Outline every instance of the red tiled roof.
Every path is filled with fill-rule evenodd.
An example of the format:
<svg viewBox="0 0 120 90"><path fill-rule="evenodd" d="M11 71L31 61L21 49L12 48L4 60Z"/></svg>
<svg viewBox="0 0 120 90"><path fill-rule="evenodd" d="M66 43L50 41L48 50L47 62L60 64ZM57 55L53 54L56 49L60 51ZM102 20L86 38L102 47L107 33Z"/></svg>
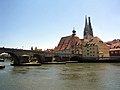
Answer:
<svg viewBox="0 0 120 90"><path fill-rule="evenodd" d="M91 38L90 41L91 42L103 42L101 39L96 36L96 37Z"/></svg>
<svg viewBox="0 0 120 90"><path fill-rule="evenodd" d="M71 44L71 40L74 39L75 45L77 45L75 46L80 45L81 41L78 36L74 35L76 36L71 35L70 36L62 37L58 45L54 50L61 50L70 49L72 45Z"/></svg>
<svg viewBox="0 0 120 90"><path fill-rule="evenodd" d="M120 48L120 42L118 41L108 41L110 42L105 43L109 45L111 49L115 49Z"/></svg>

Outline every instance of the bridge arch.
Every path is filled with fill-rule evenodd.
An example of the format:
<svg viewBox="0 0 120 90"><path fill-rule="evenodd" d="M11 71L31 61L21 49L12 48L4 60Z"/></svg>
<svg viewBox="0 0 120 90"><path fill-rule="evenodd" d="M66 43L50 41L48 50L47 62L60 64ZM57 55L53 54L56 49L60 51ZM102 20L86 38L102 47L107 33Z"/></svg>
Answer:
<svg viewBox="0 0 120 90"><path fill-rule="evenodd" d="M19 58L16 54L9 52L0 52L1 54L4 53L8 53L12 58L13 64L19 64L20 63L20 59Z"/></svg>
<svg viewBox="0 0 120 90"><path fill-rule="evenodd" d="M58 55L56 55L52 58L54 58L53 61L57 61L58 62L62 61L62 58Z"/></svg>
<svg viewBox="0 0 120 90"><path fill-rule="evenodd" d="M79 56L75 55L77 56L72 56L70 59L70 61L78 61L78 63L81 59L82 61L81 56Z"/></svg>
<svg viewBox="0 0 120 90"><path fill-rule="evenodd" d="M45 58L41 55L37 54L33 54L33 58L37 58L35 59L39 62L37 63L44 63L45 62Z"/></svg>

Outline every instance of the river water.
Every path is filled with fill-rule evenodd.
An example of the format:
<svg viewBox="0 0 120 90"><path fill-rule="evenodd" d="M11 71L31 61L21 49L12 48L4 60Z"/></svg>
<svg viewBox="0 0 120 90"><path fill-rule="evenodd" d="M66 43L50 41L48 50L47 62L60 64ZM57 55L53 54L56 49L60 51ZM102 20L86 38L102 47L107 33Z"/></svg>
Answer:
<svg viewBox="0 0 120 90"><path fill-rule="evenodd" d="M33 66L10 66L10 64L9 62L5 62L1 63L0 61L0 63L5 65L6 66L5 68L0 70L0 90L120 90L120 63L78 63L55 65L51 65Z"/></svg>

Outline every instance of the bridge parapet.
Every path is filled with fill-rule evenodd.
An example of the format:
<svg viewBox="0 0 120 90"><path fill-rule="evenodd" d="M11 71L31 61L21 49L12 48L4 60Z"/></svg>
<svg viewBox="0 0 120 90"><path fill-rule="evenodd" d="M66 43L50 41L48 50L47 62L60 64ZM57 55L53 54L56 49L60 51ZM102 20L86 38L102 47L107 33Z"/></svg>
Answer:
<svg viewBox="0 0 120 90"><path fill-rule="evenodd" d="M26 55L31 56L29 57L35 56L39 59L42 59L44 56L44 58L48 57L51 58L58 57L65 60L70 59L70 58L76 56L80 56L78 55L66 52L51 52L41 51L27 50L20 49L6 48L0 48L0 53L8 53L9 54L14 58L16 63L19 63L21 58L21 56Z"/></svg>
<svg viewBox="0 0 120 90"><path fill-rule="evenodd" d="M16 55L29 54L27 55L34 54L39 54L44 55L44 52L43 51L39 51L29 50L18 49L8 48L0 48L0 53L4 53L4 52L8 53L8 52L12 53L16 53Z"/></svg>
<svg viewBox="0 0 120 90"><path fill-rule="evenodd" d="M45 52L41 51L27 50L20 49L6 48L0 48L0 53L8 53L9 54L13 57L14 61L14 65L15 63L18 64L20 63L21 56L25 55L32 56L35 54L39 55L44 56Z"/></svg>

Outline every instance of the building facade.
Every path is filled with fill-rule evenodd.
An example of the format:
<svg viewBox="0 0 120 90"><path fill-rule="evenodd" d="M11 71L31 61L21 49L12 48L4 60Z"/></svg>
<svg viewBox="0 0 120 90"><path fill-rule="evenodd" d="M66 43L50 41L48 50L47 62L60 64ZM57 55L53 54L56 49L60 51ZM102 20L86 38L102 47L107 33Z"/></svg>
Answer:
<svg viewBox="0 0 120 90"><path fill-rule="evenodd" d="M85 21L84 36L84 41L82 45L82 56L85 58L92 58L105 57L109 57L109 48L106 43L103 42L100 38L96 37L94 37L91 23L90 18L89 16L88 19L88 23L87 21L87 17L85 17Z"/></svg>
<svg viewBox="0 0 120 90"><path fill-rule="evenodd" d="M86 42L87 41L85 41L82 48L83 52L82 51L82 56L85 58L92 58L105 57L109 57L109 47L105 44L107 43L105 43L100 39L97 37L92 37L94 38L90 38L92 39Z"/></svg>
<svg viewBox="0 0 120 90"><path fill-rule="evenodd" d="M57 54L57 52L62 53L62 52L66 53L77 54L81 54L82 52L81 47L82 43L79 37L77 35L76 37L76 32L74 29L72 32L72 35L64 37L62 37L57 47L56 46L54 50Z"/></svg>
<svg viewBox="0 0 120 90"><path fill-rule="evenodd" d="M95 58L99 56L98 51L98 45L97 45L94 43L88 43L90 42L83 44L82 52L83 50L82 55L82 57L87 58Z"/></svg>
<svg viewBox="0 0 120 90"><path fill-rule="evenodd" d="M109 47L110 49L110 53L109 51L111 57L112 56L120 56L120 39L115 39L112 41L110 41L106 43Z"/></svg>
<svg viewBox="0 0 120 90"><path fill-rule="evenodd" d="M57 47L56 46L54 50L57 54L57 52L60 53L67 53L76 54L80 54L82 57L87 58L92 58L105 57L109 57L109 48L107 44L102 41L102 40L97 37L94 37L91 23L90 18L89 16L87 21L87 15L85 18L85 24L83 37L85 38L81 39L77 36L76 37L76 32L73 28L72 35L68 36L62 37Z"/></svg>
<svg viewBox="0 0 120 90"><path fill-rule="evenodd" d="M116 56L120 57L120 48L116 49L110 49L110 56Z"/></svg>

